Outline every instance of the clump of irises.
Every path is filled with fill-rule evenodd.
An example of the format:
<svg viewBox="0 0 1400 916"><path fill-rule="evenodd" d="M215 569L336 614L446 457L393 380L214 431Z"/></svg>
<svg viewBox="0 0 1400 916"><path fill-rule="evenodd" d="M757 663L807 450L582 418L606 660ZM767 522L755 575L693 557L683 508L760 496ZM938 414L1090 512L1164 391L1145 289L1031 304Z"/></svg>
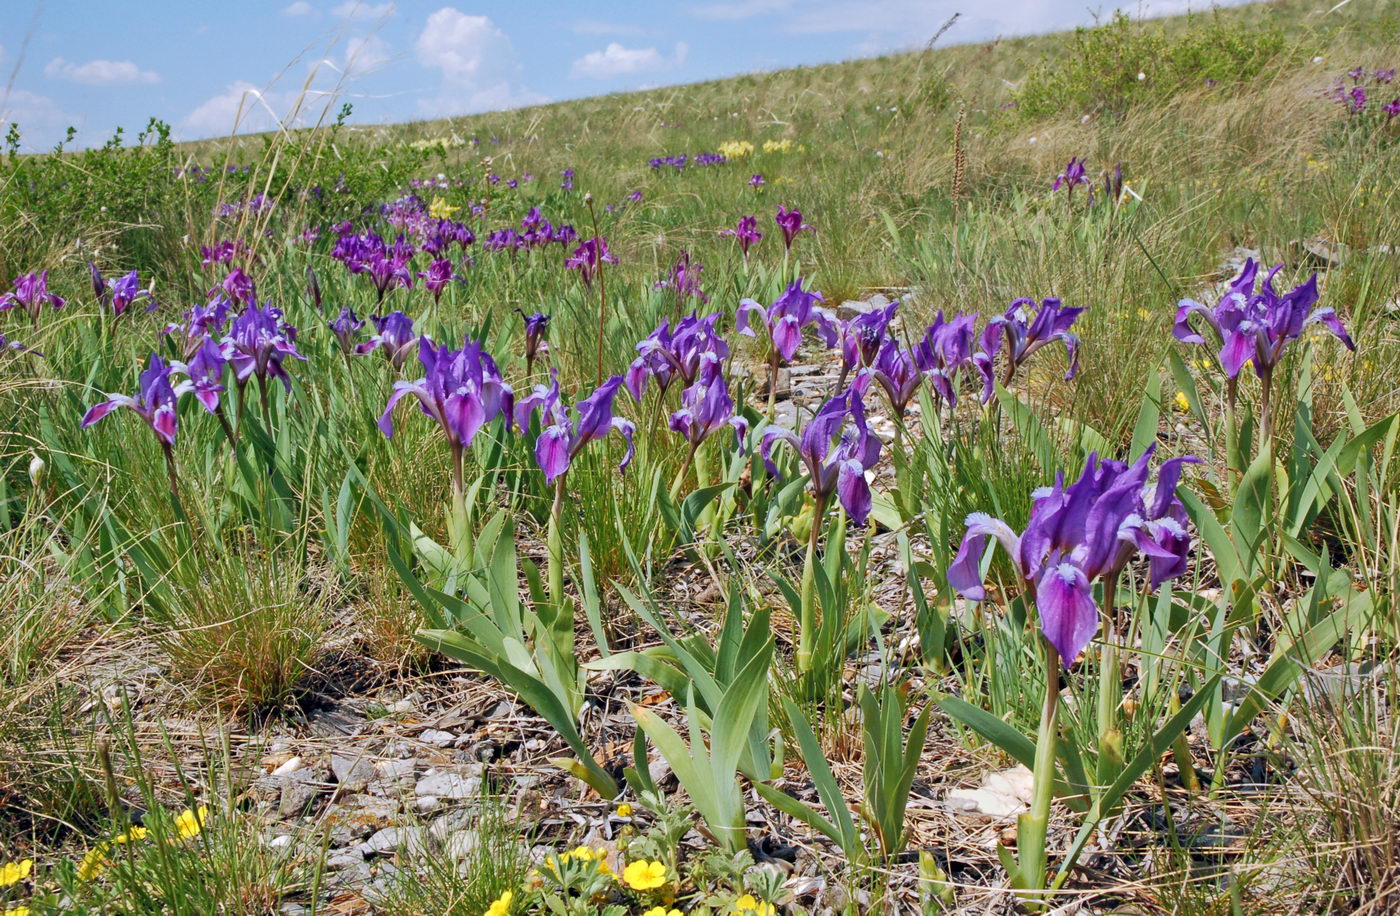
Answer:
<svg viewBox="0 0 1400 916"><path fill-rule="evenodd" d="M54 310L63 309L67 300L48 290L48 270L38 272L20 275L13 280L13 291L0 295L0 311L22 308L29 316L32 324L37 326L45 304Z"/></svg>
<svg viewBox="0 0 1400 916"><path fill-rule="evenodd" d="M1033 793L1029 811L1021 816L1017 834L1018 863L1011 869L1016 888L1036 893L1046 886L1046 833L1054 794L1061 667L1070 668L1098 632L1102 632L1105 656L1101 669L1109 696L1121 688L1121 676L1113 652L1113 624L1118 581L1134 558L1141 556L1148 562L1148 590L1185 573L1192 545L1185 508L1175 491L1185 464L1196 461L1190 457L1167 460L1159 469L1155 489L1147 488L1152 447L1131 465L1091 455L1077 481L1067 486L1061 472L1053 486L1033 493L1030 519L1020 535L1005 522L981 512L967 516L967 533L946 575L951 587L973 602L986 600L984 553L993 538L1010 558L1027 604L1035 607L1044 641L1045 683L1041 720L1035 747ZM1094 599L1094 583L1102 583L1102 601Z"/></svg>
<svg viewBox="0 0 1400 916"><path fill-rule="evenodd" d="M1192 324L1193 318L1199 318L1218 346L1218 361L1226 379L1228 426L1233 431L1238 394L1238 378L1245 365L1252 364L1260 383L1260 426L1264 443L1271 440L1273 374L1290 342L1298 339L1310 325L1319 324L1340 340L1349 351L1356 348L1335 310L1329 306L1314 308L1320 300L1316 272L1303 283L1280 295L1273 284L1283 265L1278 263L1268 274L1256 293L1255 287L1259 265L1250 258L1213 309L1190 298L1179 301L1173 333L1183 343L1206 344L1207 340Z"/></svg>

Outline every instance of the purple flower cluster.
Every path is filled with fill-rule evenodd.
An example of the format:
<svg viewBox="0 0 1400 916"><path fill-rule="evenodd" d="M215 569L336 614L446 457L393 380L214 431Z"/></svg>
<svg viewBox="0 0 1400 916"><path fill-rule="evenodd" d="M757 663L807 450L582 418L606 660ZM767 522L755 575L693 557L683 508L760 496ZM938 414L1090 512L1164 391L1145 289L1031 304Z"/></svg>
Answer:
<svg viewBox="0 0 1400 916"><path fill-rule="evenodd" d="M37 324L44 305L48 305L54 310L64 308L66 300L48 290L48 270L17 276L13 282L14 290L0 297L0 312L21 307L28 313L33 323Z"/></svg>
<svg viewBox="0 0 1400 916"><path fill-rule="evenodd" d="M515 424L522 432L528 429L532 417L537 410L540 416L541 429L535 443L536 462L543 472L547 483L552 483L566 472L588 443L603 439L611 432L619 433L627 442L627 449L618 469L624 473L634 454L634 423L613 415L613 402L624 381L620 376L612 376L584 400L574 405L571 417L562 400L556 371L551 373L551 386L535 386L532 393L521 399L514 409Z"/></svg>
<svg viewBox="0 0 1400 916"><path fill-rule="evenodd" d="M249 261L253 256L253 252L242 240L236 239L222 240L211 247L201 245L199 249L201 256L201 266L207 268L216 265L230 264L236 261Z"/></svg>
<svg viewBox="0 0 1400 916"><path fill-rule="evenodd" d="M714 313L701 319L693 314L677 321L674 327L666 320L636 346L638 355L625 374L625 383L634 400L640 402L650 381L655 381L662 396L674 381L680 380L684 386L693 385L707 366L719 367L729 354L729 347L715 329L721 313Z"/></svg>
<svg viewBox="0 0 1400 916"><path fill-rule="evenodd" d="M966 534L948 573L948 581L962 596L978 602L987 599L980 564L990 538L995 538L1010 556L1019 575L1034 594L1043 633L1067 668L1090 642L1099 622L1092 591L1092 582L1102 580L1111 602L1116 579L1133 557L1139 553L1148 558L1151 589L1185 572L1192 541L1186 529L1187 514L1175 490L1184 464L1197 461L1191 457L1167 460L1161 467L1150 504L1146 497L1149 463L1154 448L1149 448L1132 466L1091 455L1079 480L1066 488L1061 473L1054 486L1035 492L1027 529L1018 536L1006 522L978 512L968 516Z"/></svg>
<svg viewBox="0 0 1400 916"><path fill-rule="evenodd" d="M577 233L572 225L562 224L556 227L542 215L538 207L533 207L520 221L519 231L513 228L498 229L488 234L483 241L483 248L490 251L515 250L542 248L552 243L566 245L577 239Z"/></svg>
<svg viewBox="0 0 1400 916"><path fill-rule="evenodd" d="M698 261L694 261L688 251L683 250L670 272L669 277L654 284L654 289L671 289L675 295L678 306L683 307L687 299L693 297L706 305L710 298L701 290L700 277L704 267Z"/></svg>
<svg viewBox="0 0 1400 916"><path fill-rule="evenodd" d="M760 452L769 473L775 477L781 476L771 459L773 448L780 442L788 444L796 453L808 475L814 497L820 506L825 506L834 494L857 527L864 526L872 506L872 496L865 474L877 464L882 444L868 427L859 389L854 385L846 391L828 400L806 425L800 435L786 428L774 425L764 426L760 441Z"/></svg>
<svg viewBox="0 0 1400 916"><path fill-rule="evenodd" d="M145 312L152 311L159 306L153 295L153 283L144 289L139 286L138 271L134 270L123 276L105 279L91 260L88 265L95 298L100 307L111 309L115 317L120 318L133 303L144 300L149 302Z"/></svg>
<svg viewBox="0 0 1400 916"><path fill-rule="evenodd" d="M1346 106L1349 114L1361 116L1367 109L1369 98L1367 85L1371 85L1371 90L1380 93L1387 91L1380 88L1392 84L1396 75L1396 69L1392 67L1369 72L1363 67L1358 66L1348 71L1346 75L1352 83L1350 87L1339 77L1327 94L1333 101ZM1379 111L1386 115L1387 122L1400 114L1400 95L1386 104L1378 106Z"/></svg>
<svg viewBox="0 0 1400 916"><path fill-rule="evenodd" d="M1259 290L1255 292L1258 264L1250 258L1215 307L1211 308L1191 299L1180 300L1173 331L1176 338L1185 343L1204 344L1207 340L1191 326L1192 316L1199 316L1209 328L1220 347L1218 357L1227 379L1235 379L1246 364L1253 363L1256 374L1262 379L1269 378L1289 342L1298 339L1308 326L1316 323L1324 326L1351 351L1356 347L1332 307L1313 308L1319 300L1316 274L1281 296L1273 286L1274 278L1284 267L1280 263L1270 271Z"/></svg>
<svg viewBox="0 0 1400 916"><path fill-rule="evenodd" d="M684 154L662 157L655 157L648 161L651 168L658 170L668 166L676 170L682 170L691 165L698 167L717 165L727 163L727 157L719 153L699 153L692 156Z"/></svg>
<svg viewBox="0 0 1400 916"><path fill-rule="evenodd" d="M741 218L735 228L721 231L720 236L733 236L739 244L745 263L747 263L750 248L762 238L763 234L757 227L757 217L750 215Z"/></svg>
<svg viewBox="0 0 1400 916"><path fill-rule="evenodd" d="M566 269L577 270L586 287L591 288L593 279L600 270L603 263L618 263L618 259L610 251L605 237L596 236L583 241L565 261Z"/></svg>

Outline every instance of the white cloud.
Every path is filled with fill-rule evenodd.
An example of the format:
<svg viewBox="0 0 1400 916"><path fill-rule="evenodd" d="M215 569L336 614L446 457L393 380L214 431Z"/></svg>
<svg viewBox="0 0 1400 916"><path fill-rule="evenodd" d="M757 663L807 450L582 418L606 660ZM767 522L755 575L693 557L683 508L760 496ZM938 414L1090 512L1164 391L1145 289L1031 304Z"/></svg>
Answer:
<svg viewBox="0 0 1400 916"><path fill-rule="evenodd" d="M68 82L94 86L129 86L154 84L160 81L159 75L152 71L143 70L132 61L113 61L98 59L82 64L67 61L57 56L46 65L44 72L47 77Z"/></svg>
<svg viewBox="0 0 1400 916"><path fill-rule="evenodd" d="M302 17L314 15L315 11L311 4L303 0L297 0L281 10L283 15L291 17Z"/></svg>
<svg viewBox="0 0 1400 916"><path fill-rule="evenodd" d="M575 78L581 77L606 78L621 75L651 72L661 69L667 64L664 58L654 47L649 48L629 49L616 42L610 42L604 50L591 52L573 62L570 75Z"/></svg>
<svg viewBox="0 0 1400 916"><path fill-rule="evenodd" d="M310 125L326 115L328 105L333 105L338 96L327 88L291 89L260 89L248 80L236 80L220 93L200 104L179 122L179 140L276 130L281 124L289 127Z"/></svg>
<svg viewBox="0 0 1400 916"><path fill-rule="evenodd" d="M415 45L415 54L421 66L442 71L442 85L437 96L419 101L420 112L428 116L449 116L484 110L493 110L540 103L549 99L515 83L521 68L510 39L488 17L468 15L452 7L443 7L428 16Z"/></svg>
<svg viewBox="0 0 1400 916"><path fill-rule="evenodd" d="M63 111L57 102L47 97L21 89L13 89L7 92L0 90L0 124L6 128L13 122L19 124L23 151L36 151L50 148L63 138L68 126L83 127L83 119Z"/></svg>
<svg viewBox="0 0 1400 916"><path fill-rule="evenodd" d="M396 7L392 1L378 4L366 3L361 0L347 0L331 10L332 15L343 19L355 21L371 21L384 19L394 14Z"/></svg>
<svg viewBox="0 0 1400 916"><path fill-rule="evenodd" d="M381 69L390 59L389 45L377 35L351 36L345 41L344 71L348 79L368 75Z"/></svg>

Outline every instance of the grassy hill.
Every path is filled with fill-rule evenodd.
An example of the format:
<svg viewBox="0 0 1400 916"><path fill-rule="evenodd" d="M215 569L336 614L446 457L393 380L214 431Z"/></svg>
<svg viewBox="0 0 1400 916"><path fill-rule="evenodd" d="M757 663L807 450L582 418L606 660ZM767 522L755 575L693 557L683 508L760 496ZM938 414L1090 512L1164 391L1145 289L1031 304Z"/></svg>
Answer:
<svg viewBox="0 0 1400 916"><path fill-rule="evenodd" d="M424 123L357 126L335 107L316 128L177 145L153 122L135 144L0 160L0 279L44 271L63 308L16 281L13 307L0 309L0 905L39 913L1013 912L1012 852L1087 912L1381 912L1394 901L1400 427L1400 10L1384 0L1287 0L1138 24L1122 17L1073 33L942 48ZM826 341L823 311L798 348L735 314L747 298L766 308L799 281L843 320L898 298L897 321L869 332L888 360L869 376ZM1022 529L1042 524L1059 477L1080 482L1075 508L1040 542L958 553L974 512ZM967 353L927 355L907 404L885 394L948 317L964 315ZM664 321L716 314L672 364L640 344ZM1186 327L1179 302L1197 298L1243 343L1233 377L1201 317ZM840 407L839 430L800 460L785 428ZM1230 310L1229 284L1249 262L1279 266L1277 295L1249 294ZM1151 446L1151 480L1185 457L1180 488L1147 483L1090 456L1136 461ZM450 348L467 338L445 383L412 387L438 370L419 336ZM775 213L800 210L806 228L786 244ZM545 348L533 350L524 315L549 315ZM681 435L703 412L719 432L696 445ZM762 237L744 253L732 231L748 216ZM614 260L590 265L584 239L604 238ZM987 575L986 600L974 604L964 575ZM523 410L502 413L501 384Z"/></svg>

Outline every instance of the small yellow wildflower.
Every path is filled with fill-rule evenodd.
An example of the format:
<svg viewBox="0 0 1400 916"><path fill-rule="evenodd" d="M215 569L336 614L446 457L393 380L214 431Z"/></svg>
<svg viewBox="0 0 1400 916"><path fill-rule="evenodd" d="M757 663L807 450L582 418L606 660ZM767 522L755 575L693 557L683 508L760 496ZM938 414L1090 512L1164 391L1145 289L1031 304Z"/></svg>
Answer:
<svg viewBox="0 0 1400 916"><path fill-rule="evenodd" d="M8 909L4 911L3 916L29 916L30 912L29 908L26 906L20 906L20 907Z"/></svg>
<svg viewBox="0 0 1400 916"><path fill-rule="evenodd" d="M114 837L113 841L118 844L125 844L145 839L149 833L149 829L143 826L132 826L128 831Z"/></svg>
<svg viewBox="0 0 1400 916"><path fill-rule="evenodd" d="M676 909L668 909L663 906L657 906L645 912L642 916L681 916L681 912Z"/></svg>
<svg viewBox="0 0 1400 916"><path fill-rule="evenodd" d="M32 859L25 859L18 862L7 863L0 867L0 887L9 887L27 878L31 874L34 863Z"/></svg>
<svg viewBox="0 0 1400 916"><path fill-rule="evenodd" d="M776 152L785 153L790 152L792 148L792 142L789 138L779 141L769 139L763 143L763 151L766 153L772 153Z"/></svg>
<svg viewBox="0 0 1400 916"><path fill-rule="evenodd" d="M634 890L650 890L660 887L666 883L667 877L667 869L664 863L660 861L651 861L640 860L629 863L624 869L623 881Z"/></svg>
<svg viewBox="0 0 1400 916"><path fill-rule="evenodd" d="M1149 319L1151 315L1150 311L1145 308L1140 308L1136 311L1139 318L1144 320Z"/></svg>
<svg viewBox="0 0 1400 916"><path fill-rule="evenodd" d="M501 896L491 903L485 913L485 916L505 916L509 911L514 896L513 891L507 890Z"/></svg>
<svg viewBox="0 0 1400 916"><path fill-rule="evenodd" d="M191 838L200 834L208 812L207 806L202 805L195 811L188 809L184 810L177 818L175 824L180 838L185 839Z"/></svg>
<svg viewBox="0 0 1400 916"><path fill-rule="evenodd" d="M740 159L753 153L755 148L751 141L730 140L724 142L719 145L719 153L730 159Z"/></svg>
<svg viewBox="0 0 1400 916"><path fill-rule="evenodd" d="M738 912L746 913L751 912L757 916L773 916L774 910L772 904L764 901L758 901L752 894L744 894L735 901L735 907Z"/></svg>
<svg viewBox="0 0 1400 916"><path fill-rule="evenodd" d="M429 215L434 219L440 220L449 218L461 209L460 206L455 206L449 205L446 201L439 197L434 197L429 208Z"/></svg>
<svg viewBox="0 0 1400 916"><path fill-rule="evenodd" d="M631 817L633 813L633 807L628 803L622 803L617 807L616 811L617 817Z"/></svg>
<svg viewBox="0 0 1400 916"><path fill-rule="evenodd" d="M108 847L106 843L100 843L86 853L77 870L77 878L82 881L90 881L103 871L109 863L107 854Z"/></svg>
<svg viewBox="0 0 1400 916"><path fill-rule="evenodd" d="M1184 391L1178 391L1175 395L1173 402L1175 409L1180 412L1185 412L1190 408L1190 403Z"/></svg>

